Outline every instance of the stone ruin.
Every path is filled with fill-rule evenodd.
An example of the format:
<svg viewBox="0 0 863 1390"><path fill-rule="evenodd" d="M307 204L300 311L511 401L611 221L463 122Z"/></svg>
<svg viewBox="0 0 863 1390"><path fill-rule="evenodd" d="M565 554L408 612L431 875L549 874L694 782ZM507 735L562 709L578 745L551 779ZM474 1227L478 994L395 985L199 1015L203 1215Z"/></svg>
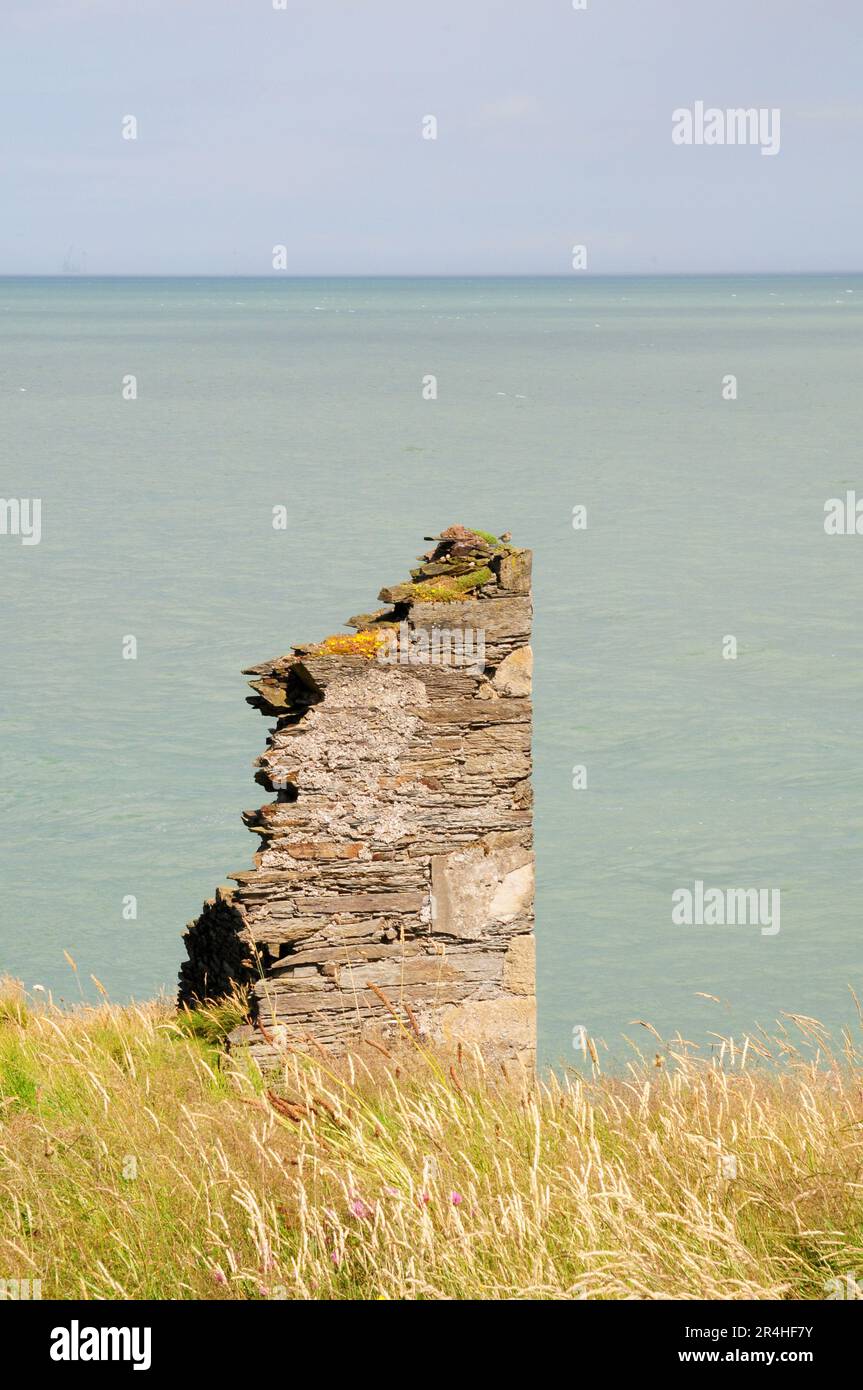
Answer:
<svg viewBox="0 0 863 1390"><path fill-rule="evenodd" d="M440 535L407 582L381 590L386 607L348 620L355 633L337 635L251 668L252 705L275 721L255 777L276 799L242 817L262 843L251 870L230 875L238 887L220 888L185 933L188 956L180 971L180 1004L217 1000L238 985L250 987L250 1020L231 1033L230 1046L247 1045L263 1066L274 1064L287 1047L353 1050L364 1038L388 1048L408 1031L440 1047L478 1044L485 1057L533 1062L535 1044L534 885L531 767L531 553L486 533L455 525Z"/></svg>

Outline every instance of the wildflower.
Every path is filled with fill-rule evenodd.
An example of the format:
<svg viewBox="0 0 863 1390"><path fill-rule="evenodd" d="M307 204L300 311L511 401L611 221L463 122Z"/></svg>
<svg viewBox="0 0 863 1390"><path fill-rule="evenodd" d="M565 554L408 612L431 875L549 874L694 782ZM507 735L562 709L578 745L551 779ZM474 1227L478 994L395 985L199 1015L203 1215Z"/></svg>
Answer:
<svg viewBox="0 0 863 1390"><path fill-rule="evenodd" d="M350 1210L356 1216L362 1219L368 1218L372 1215L372 1211L360 1197L355 1195L350 1204Z"/></svg>
<svg viewBox="0 0 863 1390"><path fill-rule="evenodd" d="M456 1191L451 1192L451 1199L453 1206L457 1207L461 1205L463 1201L462 1195Z"/></svg>
<svg viewBox="0 0 863 1390"><path fill-rule="evenodd" d="M221 1285L226 1285L228 1281L222 1270L217 1267L212 1272L215 1283Z"/></svg>

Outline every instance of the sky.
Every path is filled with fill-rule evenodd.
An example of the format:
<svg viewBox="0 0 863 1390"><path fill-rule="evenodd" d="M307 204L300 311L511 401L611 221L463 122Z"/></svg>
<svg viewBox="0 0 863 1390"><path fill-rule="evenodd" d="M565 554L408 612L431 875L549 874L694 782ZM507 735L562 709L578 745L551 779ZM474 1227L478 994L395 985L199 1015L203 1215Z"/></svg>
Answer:
<svg viewBox="0 0 863 1390"><path fill-rule="evenodd" d="M273 247L284 246L284 273L299 275L555 275L572 273L573 246L585 246L587 274L850 271L863 269L861 165L863 5L856 0L592 0L581 10L570 0L44 0L0 0L0 274L273 274ZM674 145L671 113L700 101L707 107L780 110L781 143L774 157L754 145ZM137 139L122 138L127 116L137 121ZM437 139L422 138L427 116L437 121Z"/></svg>

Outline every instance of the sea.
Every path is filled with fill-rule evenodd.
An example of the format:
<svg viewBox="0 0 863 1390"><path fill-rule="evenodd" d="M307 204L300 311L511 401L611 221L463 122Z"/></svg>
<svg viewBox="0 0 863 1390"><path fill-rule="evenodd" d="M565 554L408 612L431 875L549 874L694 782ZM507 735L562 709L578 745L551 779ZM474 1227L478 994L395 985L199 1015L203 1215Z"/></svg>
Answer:
<svg viewBox="0 0 863 1390"><path fill-rule="evenodd" d="M0 495L41 501L41 535L0 534L0 971L60 1002L145 999L174 991L184 926L230 872L249 867L256 844L239 815L263 799L251 776L268 724L247 705L243 667L339 630L348 615L374 607L380 586L403 579L430 536L453 522L501 533L533 549L539 1050L544 1063L582 1066L587 1036L609 1070L685 1043L705 1059L764 1031L798 1043L817 1018L841 1047L843 1030L861 1040L854 992L863 996L863 540L854 527L856 495L863 501L863 276L596 278L574 272L569 278L9 278L0 280ZM675 905L700 891L768 890L782 906L769 922L675 921ZM851 516L850 534L824 529L832 498Z"/></svg>

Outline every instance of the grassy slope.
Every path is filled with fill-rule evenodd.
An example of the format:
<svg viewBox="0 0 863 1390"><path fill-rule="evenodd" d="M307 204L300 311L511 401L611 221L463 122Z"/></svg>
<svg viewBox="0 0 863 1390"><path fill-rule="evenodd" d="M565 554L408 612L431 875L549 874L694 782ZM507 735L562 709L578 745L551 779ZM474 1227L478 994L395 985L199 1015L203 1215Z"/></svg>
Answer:
<svg viewBox="0 0 863 1390"><path fill-rule="evenodd" d="M525 1297L822 1298L830 1275L863 1274L863 1096L858 1058L832 1062L805 1020L797 1049L785 1038L771 1049L781 1064L772 1072L751 1063L763 1044L706 1063L670 1056L661 1068L640 1061L624 1079L519 1085L469 1059L433 1060L418 1051L407 1066L372 1051L335 1071L327 1059L291 1055L273 1086L274 1102L256 1070L222 1055L218 1041L237 1015L230 1006L178 1019L166 1005L35 1012L11 986L0 998L0 1278L41 1279L44 1298L488 1298ZM737 1180L721 1176L719 1154L737 1158Z"/></svg>

